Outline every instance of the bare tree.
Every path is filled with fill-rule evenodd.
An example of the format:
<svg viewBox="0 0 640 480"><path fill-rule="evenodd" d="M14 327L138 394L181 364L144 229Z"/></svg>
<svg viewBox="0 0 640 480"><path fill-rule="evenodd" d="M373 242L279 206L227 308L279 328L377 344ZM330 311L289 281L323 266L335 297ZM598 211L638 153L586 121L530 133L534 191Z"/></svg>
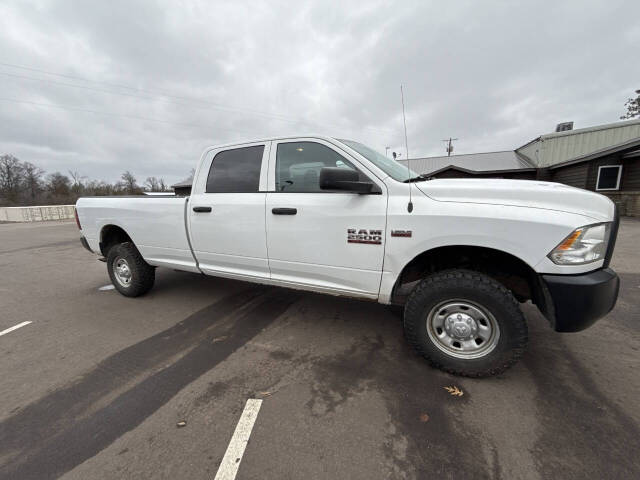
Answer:
<svg viewBox="0 0 640 480"><path fill-rule="evenodd" d="M118 186L101 181L92 180L87 183L84 188L84 194L92 196L99 196L116 195L119 193L117 187Z"/></svg>
<svg viewBox="0 0 640 480"><path fill-rule="evenodd" d="M141 193L141 188L137 185L137 181L134 175L129 171L125 171L121 176L121 180L120 184L122 188L126 194L137 194Z"/></svg>
<svg viewBox="0 0 640 480"><path fill-rule="evenodd" d="M44 170L29 162L22 162L25 189L31 203L35 202L43 188L42 178L45 174Z"/></svg>
<svg viewBox="0 0 640 480"><path fill-rule="evenodd" d="M80 196L84 193L84 185L83 181L89 178L81 175L78 171L69 171L68 172L71 178L71 191L73 192L74 202Z"/></svg>
<svg viewBox="0 0 640 480"><path fill-rule="evenodd" d="M59 172L56 172L47 176L47 189L53 196L60 197L67 197L70 192L71 182L69 178Z"/></svg>
<svg viewBox="0 0 640 480"><path fill-rule="evenodd" d="M192 182L194 178L195 174L195 168L192 168L190 171L189 176L188 176L179 182L179 183L186 182Z"/></svg>
<svg viewBox="0 0 640 480"><path fill-rule="evenodd" d="M69 170L68 172L71 178L72 187L82 187L83 183L83 179L84 180L88 178L86 176L82 176L78 171L73 171Z"/></svg>
<svg viewBox="0 0 640 480"><path fill-rule="evenodd" d="M144 183L144 186L147 190L151 192L155 192L162 191L160 187L160 181L155 177L147 177L147 178Z"/></svg>
<svg viewBox="0 0 640 480"><path fill-rule="evenodd" d="M12 203L17 201L19 196L21 187L24 177L24 170L20 161L15 157L11 155L2 155L0 158L0 192L5 199Z"/></svg>
<svg viewBox="0 0 640 480"><path fill-rule="evenodd" d="M51 204L70 204L76 201L81 195L98 196L132 194L141 194L143 189L138 185L134 175L129 171L122 173L120 181L112 184L103 181L91 180L76 171L69 171L67 175L57 172L47 175L44 170L29 162L21 162L12 155L0 155L0 205L32 205L38 202L47 202ZM163 178L156 177L149 177L145 182L145 186L154 191L170 191Z"/></svg>

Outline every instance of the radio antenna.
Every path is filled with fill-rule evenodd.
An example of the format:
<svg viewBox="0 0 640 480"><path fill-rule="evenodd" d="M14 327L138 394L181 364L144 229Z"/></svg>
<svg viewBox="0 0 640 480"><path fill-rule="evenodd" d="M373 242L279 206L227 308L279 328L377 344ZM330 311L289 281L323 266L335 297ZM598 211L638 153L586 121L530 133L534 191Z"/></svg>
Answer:
<svg viewBox="0 0 640 480"><path fill-rule="evenodd" d="M407 159L407 167L408 179L411 179L410 159L408 147L407 133L406 120L404 100L403 89L402 83L400 86L401 94L402 108L404 128L405 144ZM412 183L413 182L409 181L409 201L407 209L410 214L413 210L412 195Z"/></svg>

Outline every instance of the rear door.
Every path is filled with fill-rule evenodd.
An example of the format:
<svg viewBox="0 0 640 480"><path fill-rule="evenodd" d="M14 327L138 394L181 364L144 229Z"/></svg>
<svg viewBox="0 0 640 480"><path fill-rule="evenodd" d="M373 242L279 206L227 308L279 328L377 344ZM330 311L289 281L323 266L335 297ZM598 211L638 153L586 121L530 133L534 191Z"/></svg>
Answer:
<svg viewBox="0 0 640 480"><path fill-rule="evenodd" d="M269 269L267 257L265 223L266 176L270 142L260 142L213 150L208 152L198 171L188 211L192 246L202 272L223 276L253 279L269 278Z"/></svg>
<svg viewBox="0 0 640 480"><path fill-rule="evenodd" d="M269 261L272 279L282 284L294 284L315 289L375 298L379 290L384 252L387 197L385 184L340 148L327 141L316 139L297 139L272 142L269 166L269 191L266 201L266 220ZM361 180L372 180L383 193L375 194L362 194L321 190L319 186L319 175L321 167L337 167L355 169L360 173Z"/></svg>

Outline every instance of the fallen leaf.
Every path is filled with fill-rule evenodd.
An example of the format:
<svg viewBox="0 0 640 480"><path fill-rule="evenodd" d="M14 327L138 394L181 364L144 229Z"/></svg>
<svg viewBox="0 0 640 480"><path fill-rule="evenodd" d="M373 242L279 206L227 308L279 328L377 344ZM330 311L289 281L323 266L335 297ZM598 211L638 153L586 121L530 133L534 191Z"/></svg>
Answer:
<svg viewBox="0 0 640 480"><path fill-rule="evenodd" d="M222 337L217 337L212 339L212 343L215 343L223 341L227 339L229 337L225 336L220 336Z"/></svg>
<svg viewBox="0 0 640 480"><path fill-rule="evenodd" d="M460 397L464 395L464 392L461 390L456 386L447 386L443 388L451 394L449 395Z"/></svg>
<svg viewBox="0 0 640 480"><path fill-rule="evenodd" d="M263 392L259 392L259 395L264 397L271 396L273 392L265 391Z"/></svg>
<svg viewBox="0 0 640 480"><path fill-rule="evenodd" d="M420 421L423 422L427 422L429 419L430 418L428 414L424 413L420 415Z"/></svg>
<svg viewBox="0 0 640 480"><path fill-rule="evenodd" d="M180 421L177 423L177 427L185 427L186 425L186 421Z"/></svg>

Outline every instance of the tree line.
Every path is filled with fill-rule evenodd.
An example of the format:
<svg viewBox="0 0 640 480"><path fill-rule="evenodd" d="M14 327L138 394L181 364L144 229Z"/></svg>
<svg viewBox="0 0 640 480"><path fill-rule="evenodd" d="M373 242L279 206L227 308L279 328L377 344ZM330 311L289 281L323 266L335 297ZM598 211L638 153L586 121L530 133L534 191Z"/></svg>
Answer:
<svg viewBox="0 0 640 480"><path fill-rule="evenodd" d="M49 205L74 204L79 197L84 196L128 195L141 194L145 191L156 192L171 192L170 188L162 178L148 177L140 186L134 175L129 171L123 172L119 181L112 184L97 180L91 180L75 171L69 171L68 175L58 172L47 174L44 170L29 162L20 160L12 155L0 155L0 206L19 206L45 204Z"/></svg>

